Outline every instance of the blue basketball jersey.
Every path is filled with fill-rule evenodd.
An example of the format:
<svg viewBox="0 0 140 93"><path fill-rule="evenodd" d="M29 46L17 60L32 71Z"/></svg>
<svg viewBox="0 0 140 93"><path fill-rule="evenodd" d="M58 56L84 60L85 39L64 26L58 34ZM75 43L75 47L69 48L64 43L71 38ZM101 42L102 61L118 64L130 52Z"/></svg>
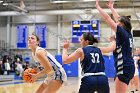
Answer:
<svg viewBox="0 0 140 93"><path fill-rule="evenodd" d="M104 72L105 69L104 64L104 60L102 55L100 49L92 45L89 45L83 48L84 55L84 59L81 61L81 65L83 74L86 73L93 73Z"/></svg>
<svg viewBox="0 0 140 93"><path fill-rule="evenodd" d="M117 26L116 39L116 48L113 52L115 64L116 70L118 75L119 74L123 74L123 70L124 66L129 66L134 65L134 61L132 55L133 40L131 32L126 31L123 27L119 26Z"/></svg>

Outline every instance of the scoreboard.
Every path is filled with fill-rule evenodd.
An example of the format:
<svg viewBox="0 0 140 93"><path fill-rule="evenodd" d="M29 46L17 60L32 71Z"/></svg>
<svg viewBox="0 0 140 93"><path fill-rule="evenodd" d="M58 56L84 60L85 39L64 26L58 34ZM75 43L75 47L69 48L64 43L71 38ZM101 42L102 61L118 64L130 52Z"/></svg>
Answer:
<svg viewBox="0 0 140 93"><path fill-rule="evenodd" d="M92 33L96 39L97 37L98 41L100 37L100 24L99 20L92 20L90 21L72 21L72 43L78 43L79 42L79 38L83 33L88 32Z"/></svg>

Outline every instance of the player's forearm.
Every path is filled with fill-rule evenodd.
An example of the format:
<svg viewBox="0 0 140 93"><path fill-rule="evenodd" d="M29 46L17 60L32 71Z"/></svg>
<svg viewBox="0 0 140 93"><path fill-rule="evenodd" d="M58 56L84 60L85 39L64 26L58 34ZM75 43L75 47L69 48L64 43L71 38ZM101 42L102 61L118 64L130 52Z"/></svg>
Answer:
<svg viewBox="0 0 140 93"><path fill-rule="evenodd" d="M111 43L111 45L107 47L100 47L102 53L109 53L114 51L116 47L116 41L114 39Z"/></svg>
<svg viewBox="0 0 140 93"><path fill-rule="evenodd" d="M64 47L62 55L62 59L64 64L67 64L68 54L67 48L66 50Z"/></svg>
<svg viewBox="0 0 140 93"><path fill-rule="evenodd" d="M114 8L110 8L110 9L112 12L113 16L115 19L116 22L120 16L116 11Z"/></svg>
<svg viewBox="0 0 140 93"><path fill-rule="evenodd" d="M44 69L44 70L41 71L36 74L36 78L39 78L46 74L47 74L47 76L51 74L49 73L54 73L54 71L52 70L48 71Z"/></svg>
<svg viewBox="0 0 140 93"><path fill-rule="evenodd" d="M96 5L96 7L100 14L104 19L105 20L106 20L111 17L98 5Z"/></svg>

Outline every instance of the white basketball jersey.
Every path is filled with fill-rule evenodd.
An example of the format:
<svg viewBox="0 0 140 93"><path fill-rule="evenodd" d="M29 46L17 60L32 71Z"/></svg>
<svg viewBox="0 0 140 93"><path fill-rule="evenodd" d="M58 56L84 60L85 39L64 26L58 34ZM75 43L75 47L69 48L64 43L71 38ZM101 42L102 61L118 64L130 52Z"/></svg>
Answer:
<svg viewBox="0 0 140 93"><path fill-rule="evenodd" d="M38 58L36 56L37 51L40 50L44 50L46 52L46 56L51 64L54 70L55 71L56 71L61 68L62 68L62 66L52 55L43 48L39 47L37 47L34 55L32 52L33 59L37 62L39 62Z"/></svg>

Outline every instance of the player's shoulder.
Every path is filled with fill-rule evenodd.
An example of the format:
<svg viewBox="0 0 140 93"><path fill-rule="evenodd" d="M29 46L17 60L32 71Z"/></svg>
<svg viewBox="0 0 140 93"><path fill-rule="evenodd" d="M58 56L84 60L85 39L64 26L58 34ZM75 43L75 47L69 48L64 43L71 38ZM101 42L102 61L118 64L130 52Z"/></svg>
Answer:
<svg viewBox="0 0 140 93"><path fill-rule="evenodd" d="M81 48L79 48L75 51L78 52L82 52L84 50Z"/></svg>
<svg viewBox="0 0 140 93"><path fill-rule="evenodd" d="M36 51L36 55L39 56L40 56L46 53L46 50L45 49L41 47L37 47Z"/></svg>

